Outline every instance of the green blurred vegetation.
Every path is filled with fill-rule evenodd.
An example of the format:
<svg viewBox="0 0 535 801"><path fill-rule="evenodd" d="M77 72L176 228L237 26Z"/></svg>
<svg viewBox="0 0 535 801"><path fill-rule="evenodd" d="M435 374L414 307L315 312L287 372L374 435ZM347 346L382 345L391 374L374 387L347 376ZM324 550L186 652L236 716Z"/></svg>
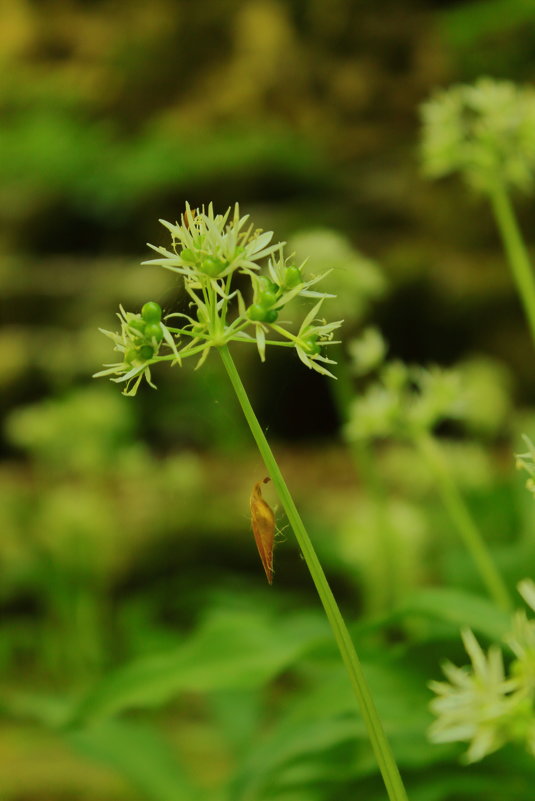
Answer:
<svg viewBox="0 0 535 801"><path fill-rule="evenodd" d="M429 185L419 176L417 106L435 86L488 74L529 83L535 77L532 54L535 13L529 1L501 0L471 2L310 0L127 1L3 0L0 38L0 260L2 461L0 465L0 797L5 801L329 801L353 797L382 801L384 793L360 719L298 551L281 515L274 588L265 587L248 522L248 493L263 474L219 365L156 374L159 389L125 400L112 384L93 385L89 377L111 354L97 327L109 328L119 302L132 309L153 297L167 310L181 301L174 276L137 265L146 254L145 241L162 243L157 218L175 219L185 205L213 201L220 209L237 200L260 223L336 270L348 340L370 322L382 328L390 358L455 365L470 376L475 412L467 431L448 423L438 431L451 472L513 590L533 565L534 504L512 467L521 432L535 436L533 351L488 211L456 184ZM458 630L470 625L485 644L501 638L508 622L492 605L450 525L425 464L405 442L382 442L371 454L383 496L341 441L338 399L326 383L284 354L270 357L265 367L238 350L237 359L262 422L268 430L349 622L413 801L531 801L535 771L532 758L512 746L467 769L459 761L460 747L433 746L426 740L430 678L439 678L442 660L464 660ZM396 587L385 585L384 530L396 559ZM532 202L522 200L519 215L529 223ZM355 270L355 280L344 284L343 267Z"/></svg>

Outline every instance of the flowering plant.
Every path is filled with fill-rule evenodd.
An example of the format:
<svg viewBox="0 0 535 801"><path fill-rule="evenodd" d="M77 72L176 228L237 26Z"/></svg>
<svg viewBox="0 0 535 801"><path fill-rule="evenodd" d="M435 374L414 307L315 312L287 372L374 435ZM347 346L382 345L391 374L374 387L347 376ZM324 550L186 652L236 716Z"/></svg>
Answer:
<svg viewBox="0 0 535 801"><path fill-rule="evenodd" d="M238 204L223 215L215 214L212 206L193 211L188 204L179 224L161 221L171 234L171 249L152 246L159 257L144 263L160 266L181 275L189 302L188 312L176 311L163 316L161 307L152 300L143 306L140 314L120 310L120 333L103 332L112 339L121 359L95 375L116 377L111 380L125 384L124 394L134 396L144 376L151 385L150 366L162 361L181 364L184 358L199 355L197 367L201 366L212 349L217 350L293 531L319 595L352 684L390 801L407 801L406 791L348 630L312 544L263 429L258 420L228 348L228 343L235 341L256 345L261 359L265 359L266 345L292 347L306 366L322 374L334 377L324 365L335 363L323 354L323 346L335 345L334 332L343 321L330 322L318 317L324 299L331 296L311 289L324 275L303 278L302 268L284 255L283 244L271 244L273 234L247 226L247 216L240 217ZM298 297L316 299L295 333L278 317L287 304ZM271 561L262 557L268 579L272 578ZM267 270L262 271L259 262L268 258ZM253 531L257 537L253 514ZM181 327L172 325L177 319Z"/></svg>
<svg viewBox="0 0 535 801"><path fill-rule="evenodd" d="M341 321L329 322L318 316L324 299L333 296L311 289L326 273L305 279L301 267L285 256L283 243L271 244L273 234L247 225L248 215L240 216L238 204L221 214L215 214L211 203L207 209L194 210L188 204L179 224L161 221L171 234L171 248L149 245L159 256L143 263L160 266L181 276L189 303L188 311L167 313L162 320L162 310L156 302L145 303L140 314L126 312L121 308L118 315L121 325L119 333L103 331L115 344L121 360L109 365L94 377L115 375L114 381L126 384L124 394L134 395L144 377L152 387L150 367L165 360L180 365L185 358L199 355L197 367L201 366L212 348L222 347L233 341L256 344L261 360L265 359L266 345L294 347L299 358L309 368L332 377L332 373L322 364L335 363L324 354L324 346L335 344L333 332L341 325ZM316 303L303 320L296 333L279 317L285 306L296 297L316 299ZM259 262L268 258L267 270L261 270Z"/></svg>

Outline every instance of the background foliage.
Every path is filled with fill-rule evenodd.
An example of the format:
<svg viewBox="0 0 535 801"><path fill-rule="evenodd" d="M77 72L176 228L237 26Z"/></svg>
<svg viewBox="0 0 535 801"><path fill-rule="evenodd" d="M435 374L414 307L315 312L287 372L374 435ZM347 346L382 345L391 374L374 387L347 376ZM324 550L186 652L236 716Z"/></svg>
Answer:
<svg viewBox="0 0 535 801"><path fill-rule="evenodd" d="M366 738L298 552L281 519L274 588L265 587L247 519L250 488L265 475L216 360L199 373L168 371L157 376L159 392L146 390L133 401L88 378L111 353L97 327L109 328L119 302L135 310L149 297L170 308L179 298L174 277L137 265L146 255L145 241L163 242L157 218L176 219L186 201L225 208L237 200L255 221L300 248L328 241L327 262L336 245L340 264L353 261L362 283L344 292L347 340L369 322L381 327L392 357L419 363L456 364L475 372L481 400L472 431L446 426L448 464L496 554L511 589L533 561L533 502L512 469L522 430L533 436L534 356L488 209L455 181L427 185L419 173L417 105L435 88L483 74L531 83L535 12L522 0L480 0L472 2L310 0L120 1L4 0L0 36L0 203L0 376L2 417L0 480L0 758L4 801L227 799L250 801L328 801L345 797L385 798ZM413 801L529 800L533 785L533 760L513 746L468 769L459 763L461 749L428 744L428 680L439 677L441 660L464 661L458 628L469 624L484 642L500 639L507 624L487 600L418 456L405 443L385 443L374 454L388 499L379 510L369 481L342 442L333 387L285 354L270 356L265 367L238 350L236 355L260 418L268 430L358 643ZM395 605L389 596L381 534L386 528L397 564ZM530 223L531 200L518 200L521 221ZM373 261L366 269L355 248Z"/></svg>

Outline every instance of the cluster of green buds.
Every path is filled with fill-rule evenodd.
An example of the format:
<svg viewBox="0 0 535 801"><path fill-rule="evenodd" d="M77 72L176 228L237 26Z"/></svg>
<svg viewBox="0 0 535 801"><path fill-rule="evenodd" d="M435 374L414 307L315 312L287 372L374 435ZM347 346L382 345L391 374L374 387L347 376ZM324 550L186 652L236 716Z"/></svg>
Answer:
<svg viewBox="0 0 535 801"><path fill-rule="evenodd" d="M526 191L532 187L535 164L535 90L528 87L517 87L512 82L481 78L473 85L458 85L438 93L423 105L421 111L423 124L422 155L425 172L431 177L439 177L459 171L472 186L484 191L493 191L497 181L505 186Z"/></svg>
<svg viewBox="0 0 535 801"><path fill-rule="evenodd" d="M246 224L249 217L240 215L238 205L222 214L215 214L212 206L194 210L187 204L179 223L161 221L171 234L171 248L149 245L159 256L143 264L160 266L181 276L189 303L188 312L169 312L163 318L161 308L154 301L144 305L140 315L120 310L121 331L117 333L103 331L115 342L115 348L121 355L121 361L108 366L96 376L115 375L114 381L126 383L125 394L134 395L143 377L151 384L150 365L163 361L181 364L183 359L197 354L199 368L213 348L221 348L233 340L256 345L261 358L265 360L266 347L271 345L294 348L303 363L320 374L333 375L324 365L335 363L325 355L325 347L335 344L334 333L342 321L330 322L319 316L324 299L334 296L311 289L327 273L304 277L303 267L284 255L284 243L271 244L273 234ZM296 331L291 328L293 322L279 319L286 306L296 298L314 299L315 303Z"/></svg>
<svg viewBox="0 0 535 801"><path fill-rule="evenodd" d="M472 666L460 668L448 662L443 667L447 682L434 681L429 685L436 695L430 705L436 718L429 730L429 737L434 743L466 742L470 745L465 756L466 762L476 762L509 742L521 744L535 757L535 620L528 618L524 610L517 610L513 618L509 634L502 639L514 657L506 673L501 647L493 644L486 654L470 630L465 630L461 635ZM519 593L530 608L535 612L535 584L526 578L518 586Z"/></svg>
<svg viewBox="0 0 535 801"><path fill-rule="evenodd" d="M99 329L114 342L116 351L120 352L121 360L115 363L106 365L106 369L95 374L94 377L116 375L120 377L112 380L126 383L125 395L135 395L141 381L144 377L149 385L154 387L151 378L150 365L167 357L159 355L162 346L172 354L172 358L179 358L172 332L162 321L162 309L156 301L150 301L144 304L139 314L127 312L121 307L118 316L120 323L120 332L112 332Z"/></svg>

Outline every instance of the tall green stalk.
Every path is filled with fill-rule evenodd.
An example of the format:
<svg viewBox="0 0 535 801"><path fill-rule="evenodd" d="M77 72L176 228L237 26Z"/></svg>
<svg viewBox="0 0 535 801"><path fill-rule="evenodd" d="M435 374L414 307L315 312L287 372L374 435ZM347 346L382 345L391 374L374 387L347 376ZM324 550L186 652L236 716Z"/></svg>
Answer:
<svg viewBox="0 0 535 801"><path fill-rule="evenodd" d="M360 661L341 613L326 578L313 546L273 453L259 423L227 346L219 347L220 355L247 422L295 535L330 624L351 682L390 801L409 801L394 757L385 733L362 669Z"/></svg>
<svg viewBox="0 0 535 801"><path fill-rule="evenodd" d="M431 434L423 433L416 438L416 444L433 473L443 502L465 545L470 554L489 593L499 607L508 612L512 610L513 604L508 590L494 562L483 537L474 521L458 488L449 471L440 448Z"/></svg>
<svg viewBox="0 0 535 801"><path fill-rule="evenodd" d="M528 252L518 225L508 192L500 181L496 181L490 193L490 199L497 224L514 278L517 290L520 296L529 325L532 338L535 345L535 280Z"/></svg>

